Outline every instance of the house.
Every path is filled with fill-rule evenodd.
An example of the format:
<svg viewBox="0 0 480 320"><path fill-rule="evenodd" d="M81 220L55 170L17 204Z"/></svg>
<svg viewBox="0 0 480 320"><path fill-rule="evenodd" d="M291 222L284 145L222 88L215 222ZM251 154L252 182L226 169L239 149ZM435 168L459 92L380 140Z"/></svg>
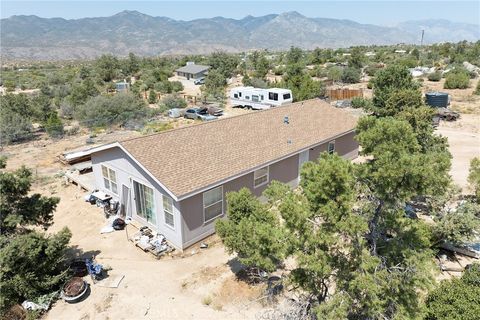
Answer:
<svg viewBox="0 0 480 320"><path fill-rule="evenodd" d="M211 66L199 65L198 65L193 62L187 62L186 66L180 68L176 70L176 72L177 76L184 77L188 80L193 79L198 79L206 76L210 67Z"/></svg>
<svg viewBox="0 0 480 320"><path fill-rule="evenodd" d="M318 98L257 112L181 128L100 146L91 150L91 157L96 188L108 193L120 201L123 213L164 235L176 248L183 249L214 233L215 220L226 216L226 193L246 187L259 197L271 181L278 180L294 187L298 185L300 168L303 163L316 160L323 151L336 152L345 158L352 159L358 156L358 144L355 139L356 118L344 111L337 109Z"/></svg>

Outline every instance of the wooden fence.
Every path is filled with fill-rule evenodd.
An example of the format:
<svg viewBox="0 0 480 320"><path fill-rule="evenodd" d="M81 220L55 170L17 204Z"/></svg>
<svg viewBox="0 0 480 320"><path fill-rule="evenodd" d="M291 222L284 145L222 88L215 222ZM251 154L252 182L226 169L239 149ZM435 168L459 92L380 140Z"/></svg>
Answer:
<svg viewBox="0 0 480 320"><path fill-rule="evenodd" d="M344 100L351 99L354 97L363 97L363 90L361 89L352 89L345 88L341 89L327 89L327 95L332 101L337 100Z"/></svg>

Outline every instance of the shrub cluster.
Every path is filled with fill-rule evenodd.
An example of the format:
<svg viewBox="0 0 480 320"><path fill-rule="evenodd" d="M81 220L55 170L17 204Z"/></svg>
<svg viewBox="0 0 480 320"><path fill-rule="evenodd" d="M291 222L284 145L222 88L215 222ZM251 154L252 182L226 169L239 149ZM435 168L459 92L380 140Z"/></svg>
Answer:
<svg viewBox="0 0 480 320"><path fill-rule="evenodd" d="M454 70L452 71L451 71L447 74L446 79L444 86L445 89L464 89L468 88L469 84L470 77L469 74L462 70L458 71Z"/></svg>

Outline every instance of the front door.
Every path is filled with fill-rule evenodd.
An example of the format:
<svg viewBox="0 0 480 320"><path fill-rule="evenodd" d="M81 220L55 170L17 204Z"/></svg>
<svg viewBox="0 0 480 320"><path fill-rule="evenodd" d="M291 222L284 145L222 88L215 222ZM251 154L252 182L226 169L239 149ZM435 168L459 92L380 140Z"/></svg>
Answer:
<svg viewBox="0 0 480 320"><path fill-rule="evenodd" d="M301 169L303 164L309 160L309 150L308 150L301 152L299 155L298 173L298 182L300 182L300 175Z"/></svg>

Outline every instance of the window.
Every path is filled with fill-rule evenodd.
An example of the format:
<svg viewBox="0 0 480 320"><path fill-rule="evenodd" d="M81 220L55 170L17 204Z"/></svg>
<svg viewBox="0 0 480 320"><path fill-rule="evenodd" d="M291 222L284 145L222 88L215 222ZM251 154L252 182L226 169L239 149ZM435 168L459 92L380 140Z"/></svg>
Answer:
<svg viewBox="0 0 480 320"><path fill-rule="evenodd" d="M260 100L263 101L264 100L264 96L262 95L260 95Z"/></svg>
<svg viewBox="0 0 480 320"><path fill-rule="evenodd" d="M236 93L234 93L234 98L238 98L238 94Z"/></svg>
<svg viewBox="0 0 480 320"><path fill-rule="evenodd" d="M240 97L242 97L242 92L239 92L238 95Z"/></svg>
<svg viewBox="0 0 480 320"><path fill-rule="evenodd" d="M335 140L331 141L330 141L328 145L328 152L329 154L333 154L335 151Z"/></svg>
<svg viewBox="0 0 480 320"><path fill-rule="evenodd" d="M259 101L259 96L257 95L252 95L252 101L257 102Z"/></svg>
<svg viewBox="0 0 480 320"><path fill-rule="evenodd" d="M104 183L104 185L106 189L112 191L114 194L118 194L118 190L115 171L103 165L102 166L102 172Z"/></svg>
<svg viewBox="0 0 480 320"><path fill-rule="evenodd" d="M169 197L164 195L163 198L163 205L165 222L167 225L173 228L174 228L174 223L173 204L173 200Z"/></svg>
<svg viewBox="0 0 480 320"><path fill-rule="evenodd" d="M203 193L204 218L204 222L207 222L223 214L223 187L221 186L210 190Z"/></svg>
<svg viewBox="0 0 480 320"><path fill-rule="evenodd" d="M269 179L269 166L265 167L255 171L254 174L254 188L256 188L265 184L268 183Z"/></svg>
<svg viewBox="0 0 480 320"><path fill-rule="evenodd" d="M135 181L133 183L137 215L143 218L152 224L156 224L156 219L154 205L154 200L153 189Z"/></svg>
<svg viewBox="0 0 480 320"><path fill-rule="evenodd" d="M269 93L269 100L279 101L278 100L278 93L270 92Z"/></svg>
<svg viewBox="0 0 480 320"><path fill-rule="evenodd" d="M248 100L251 98L249 96L245 96L245 99Z"/></svg>
<svg viewBox="0 0 480 320"><path fill-rule="evenodd" d="M283 99L286 100L290 99L291 98L291 94L289 93L285 94L283 94Z"/></svg>

